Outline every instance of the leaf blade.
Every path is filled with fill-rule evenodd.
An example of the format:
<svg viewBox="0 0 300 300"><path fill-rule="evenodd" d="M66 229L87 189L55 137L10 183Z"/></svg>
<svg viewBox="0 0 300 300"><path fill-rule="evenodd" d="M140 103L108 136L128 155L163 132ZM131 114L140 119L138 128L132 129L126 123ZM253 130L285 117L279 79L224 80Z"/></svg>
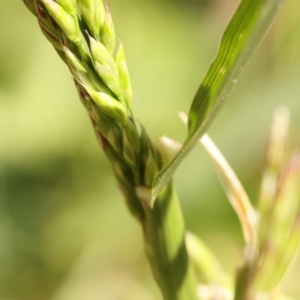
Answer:
<svg viewBox="0 0 300 300"><path fill-rule="evenodd" d="M242 0L225 31L216 57L209 69L194 99L189 115L189 132L188 137L179 153L170 164L160 171L153 184L152 198L155 199L159 193L175 172L181 163L194 148L213 121L225 100L229 97L239 79L242 75L244 70L249 63L268 30L284 4L286 0Z"/></svg>

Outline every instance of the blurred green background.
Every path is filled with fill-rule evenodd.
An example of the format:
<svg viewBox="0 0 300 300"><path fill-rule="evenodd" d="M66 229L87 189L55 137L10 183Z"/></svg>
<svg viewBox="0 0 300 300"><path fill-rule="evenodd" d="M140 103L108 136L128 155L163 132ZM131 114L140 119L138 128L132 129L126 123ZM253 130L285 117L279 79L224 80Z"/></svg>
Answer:
<svg viewBox="0 0 300 300"><path fill-rule="evenodd" d="M116 185L109 165L97 143L85 112L77 96L69 72L40 32L36 21L20 0L16 1L0 0L0 300L95 300L155 300L161 297L144 256L141 231L138 224L131 218ZM133 109L137 117L146 127L153 140L164 135L183 141L187 131L177 116L178 111L188 111L192 98L216 52L220 37L238 1L234 0L164 0L112 0L112 11L116 29L125 46L134 89ZM300 33L300 1L290 0L285 7L234 93L209 131L215 141L236 171L254 203L258 197L272 115L277 106L283 104L291 108L292 118L291 147L300 142ZM241 257L243 242L240 226L220 186L212 164L205 152L199 146L180 168L175 177L188 229L200 235L214 251L227 271L233 275ZM300 259L294 263L283 282L283 290L298 300L300 296Z"/></svg>

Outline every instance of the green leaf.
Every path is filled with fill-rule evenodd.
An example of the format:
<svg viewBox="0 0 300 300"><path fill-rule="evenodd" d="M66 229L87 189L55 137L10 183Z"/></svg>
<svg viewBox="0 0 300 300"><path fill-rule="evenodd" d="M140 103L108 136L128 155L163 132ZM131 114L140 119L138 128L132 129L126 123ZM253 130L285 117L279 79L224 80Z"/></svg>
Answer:
<svg viewBox="0 0 300 300"><path fill-rule="evenodd" d="M193 150L216 116L221 106L231 93L257 49L278 13L283 6L285 0L242 0L238 8L232 18L224 34L216 57L209 69L194 99L189 115L189 132L188 137L181 150L171 163L160 172L154 181L152 197L155 199L159 193L172 176L185 157Z"/></svg>

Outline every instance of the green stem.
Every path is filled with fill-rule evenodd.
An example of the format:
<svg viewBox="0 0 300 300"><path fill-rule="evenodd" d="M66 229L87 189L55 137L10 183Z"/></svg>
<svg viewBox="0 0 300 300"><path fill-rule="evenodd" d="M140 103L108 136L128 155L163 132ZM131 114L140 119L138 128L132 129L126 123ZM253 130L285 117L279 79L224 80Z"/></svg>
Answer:
<svg viewBox="0 0 300 300"><path fill-rule="evenodd" d="M172 183L169 183L163 191L161 192L156 201L153 210L145 202L144 206L145 218L143 224L146 252L149 261L155 278L161 290L165 300L197 300L197 286L195 274L191 267L189 260L185 243L185 227L181 209L176 192Z"/></svg>
<svg viewBox="0 0 300 300"><path fill-rule="evenodd" d="M235 295L234 300L250 300L255 298L254 295L252 287L254 275L256 270L256 261L254 260L246 263L245 264L238 272L236 280L235 293Z"/></svg>

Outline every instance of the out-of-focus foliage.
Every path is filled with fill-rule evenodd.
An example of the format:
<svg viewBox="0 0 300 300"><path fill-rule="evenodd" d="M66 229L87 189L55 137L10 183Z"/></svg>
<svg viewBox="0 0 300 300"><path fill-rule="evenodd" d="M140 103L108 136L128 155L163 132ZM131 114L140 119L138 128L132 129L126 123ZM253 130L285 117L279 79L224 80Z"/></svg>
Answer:
<svg viewBox="0 0 300 300"><path fill-rule="evenodd" d="M94 137L87 117L79 101L69 73L41 33L35 21L21 1L0 1L0 298L4 300L27 299L75 300L80 299L130 300L159 299L160 294L153 280L144 254L140 229L131 218L116 187L112 172ZM183 142L185 129L177 116L178 111L187 111L197 88L216 52L219 39L238 1L234 0L195 1L116 0L111 3L115 24L125 47L134 90L133 111L154 139L166 134ZM288 106L292 113L292 146L299 140L300 121L299 117L300 39L300 5L298 0L290 0L287 4L238 87L209 132L239 176L251 198L257 199L273 110L280 104ZM241 257L242 234L236 217L229 205L215 175L213 165L200 147L181 167L175 177L186 219L188 229L200 235L214 251L228 273L233 273L233 268ZM283 282L283 289L289 296L299 297L300 289L297 280L300 264L298 260Z"/></svg>

